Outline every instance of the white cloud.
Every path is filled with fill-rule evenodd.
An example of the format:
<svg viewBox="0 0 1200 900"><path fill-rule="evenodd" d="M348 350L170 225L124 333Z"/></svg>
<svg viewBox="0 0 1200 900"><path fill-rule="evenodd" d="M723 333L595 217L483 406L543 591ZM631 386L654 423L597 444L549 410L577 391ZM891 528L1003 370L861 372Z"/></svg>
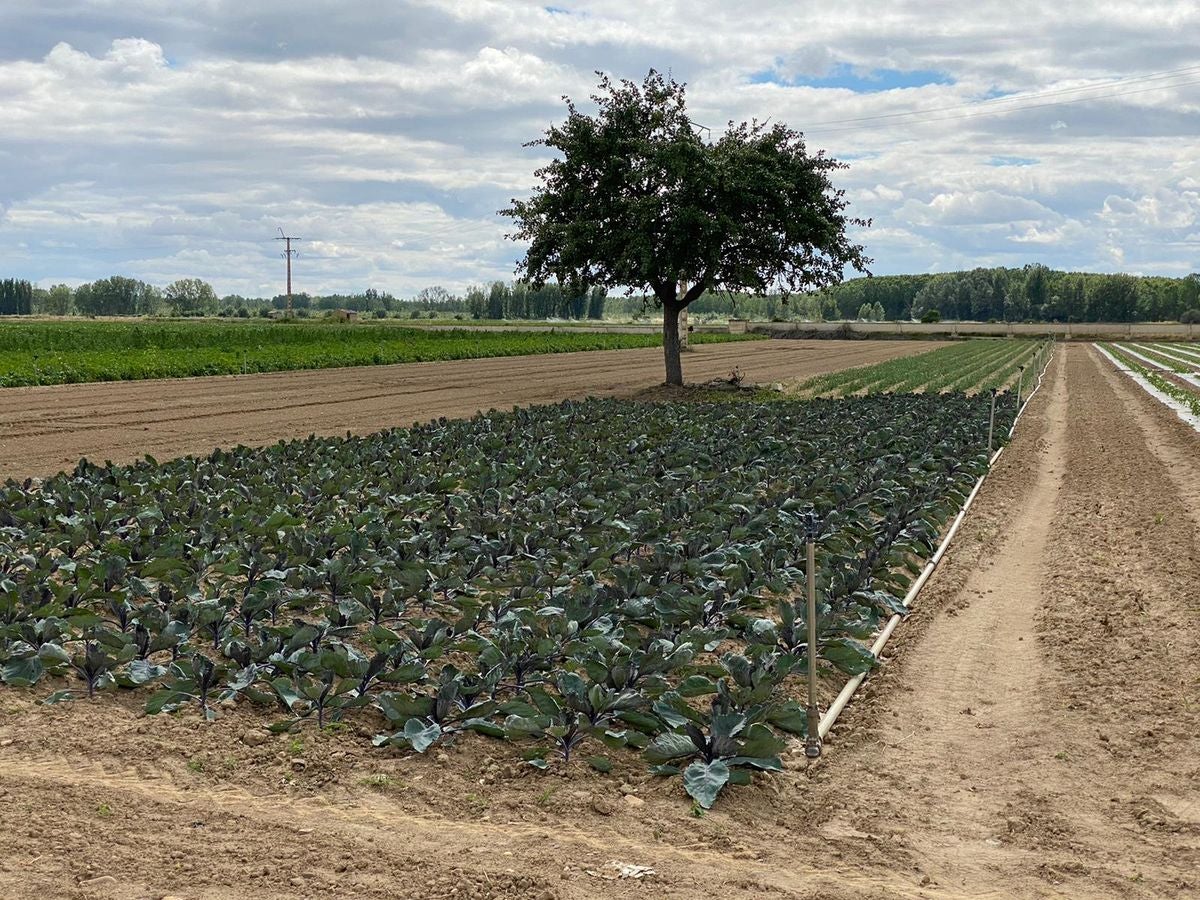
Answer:
<svg viewBox="0 0 1200 900"><path fill-rule="evenodd" d="M638 79L653 65L687 81L694 117L711 125L753 117L787 121L852 166L838 176L857 212L875 220L862 237L878 272L939 270L981 264L1039 261L1068 268L1194 270L1200 172L1193 138L1200 130L1200 74L1190 36L1200 30L1200 7L1185 0L1111 3L1065 0L1055 4L905 0L845 3L834 16L814 2L790 2L646 4L632 0L562 0L557 10L530 0L413 0L405 4L283 3L47 0L37 5L0 4L0 276L84 280L118 272L159 280L195 274L225 291L273 293L280 269L270 238L279 224L308 238L297 266L297 285L316 291L380 287L403 293L437 281L452 286L510 274L519 248L507 241L496 210L530 187L542 152L520 146L563 115L561 94L583 100L594 85L594 68ZM871 82L871 90L754 82L765 71L788 83L846 72ZM906 88L874 72L936 73Z"/></svg>
<svg viewBox="0 0 1200 900"><path fill-rule="evenodd" d="M950 226L957 225L1002 224L1012 222L1041 221L1047 218L1055 218L1053 211L1035 201L994 191L957 191L936 194L927 205L914 201L904 206L913 224Z"/></svg>

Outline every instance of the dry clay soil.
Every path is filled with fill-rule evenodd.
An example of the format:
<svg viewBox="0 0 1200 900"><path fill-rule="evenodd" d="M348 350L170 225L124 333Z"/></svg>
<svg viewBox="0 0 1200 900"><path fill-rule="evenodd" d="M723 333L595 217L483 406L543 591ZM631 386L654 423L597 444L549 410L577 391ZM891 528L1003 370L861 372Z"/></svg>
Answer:
<svg viewBox="0 0 1200 900"><path fill-rule="evenodd" d="M422 758L369 748L367 723L301 739L267 736L255 715L239 706L211 725L185 715L140 718L132 698L42 708L30 691L0 693L0 898L473 897L591 898L1200 897L1200 437L1085 346L1060 348L1013 441L990 475L952 548L889 648L887 660L839 723L818 765L791 754L782 774L730 791L709 814L695 818L677 780L657 780L629 759L603 777L582 765L547 775L516 765L508 747L476 735ZM620 864L654 869L640 877L621 877Z"/></svg>
<svg viewBox="0 0 1200 900"><path fill-rule="evenodd" d="M0 389L0 477L42 477L74 466L83 455L94 461L130 462L147 454L163 459L188 454L206 454L219 446L267 444L285 438L370 432L439 417L463 417L485 410L596 396L630 395L662 383L664 367L661 349L648 348L263 374ZM770 340L697 345L684 358L685 376L694 382L729 376L736 366L752 384L786 381L923 352L941 345L928 342Z"/></svg>

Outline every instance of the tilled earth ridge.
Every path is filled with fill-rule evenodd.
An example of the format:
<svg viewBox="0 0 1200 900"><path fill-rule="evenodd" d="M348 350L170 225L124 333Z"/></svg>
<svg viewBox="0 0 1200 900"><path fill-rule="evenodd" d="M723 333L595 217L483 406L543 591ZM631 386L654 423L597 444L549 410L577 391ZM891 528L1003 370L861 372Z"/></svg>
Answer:
<svg viewBox="0 0 1200 900"><path fill-rule="evenodd" d="M888 650L888 662L851 706L817 767L791 755L784 774L732 791L704 818L694 818L678 782L659 780L627 760L605 778L580 765L567 779L517 766L504 745L479 737L418 759L372 749L366 735L345 731L301 738L258 736L256 716L237 708L211 726L189 716L138 718L136 701L37 707L32 692L0 692L0 897L142 898L147 897L726 897L1195 896L1200 859L1196 572L1198 565L1200 466L1187 466L1188 435L1166 428L1151 399L1123 394L1087 347L1061 349L1015 438L984 486L953 547ZM653 867L645 879L620 878L613 862Z"/></svg>
<svg viewBox="0 0 1200 900"><path fill-rule="evenodd" d="M595 396L632 396L663 381L662 349L649 348L230 376L0 389L0 478L43 477L74 466L82 456L96 462L129 462L150 454L161 460L238 444L263 445L283 439L371 432L441 417L466 417L481 411ZM940 345L931 342L771 340L698 345L684 356L684 375L693 382L729 376L736 367L751 384L786 381L924 352Z"/></svg>

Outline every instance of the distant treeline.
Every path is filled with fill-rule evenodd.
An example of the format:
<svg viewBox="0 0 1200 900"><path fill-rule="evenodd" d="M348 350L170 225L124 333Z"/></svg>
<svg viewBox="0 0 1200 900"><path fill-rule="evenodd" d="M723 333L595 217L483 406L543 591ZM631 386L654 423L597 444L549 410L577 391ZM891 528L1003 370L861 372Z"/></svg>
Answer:
<svg viewBox="0 0 1200 900"><path fill-rule="evenodd" d="M163 289L125 276L112 276L73 288L62 283L45 290L23 280L0 281L0 315L169 316L220 316L233 317L266 316L286 308L288 298L282 294L269 298L250 298L234 294L219 297L208 283L198 279L179 279ZM400 299L385 291L369 288L358 294L334 294L314 296L301 292L292 295L292 307L298 317L307 318L341 308L376 317L417 318L452 317L464 319L603 319L607 294L601 287L570 294L555 283L536 289L523 282L498 282L471 287L460 297L440 286L427 287L410 299Z"/></svg>
<svg viewBox="0 0 1200 900"><path fill-rule="evenodd" d="M888 320L918 319L934 310L942 319L1014 321L1094 322L1173 321L1200 315L1200 273L1178 278L1055 271L1039 264L1021 268L982 268L941 274L882 276L854 279L825 290L822 295L836 304L839 318L853 318L865 304L879 304Z"/></svg>
<svg viewBox="0 0 1200 900"><path fill-rule="evenodd" d="M1063 272L1034 264L1023 268L979 268L960 272L856 278L814 294L753 296L712 291L697 299L688 310L696 319L738 317L759 320L908 320L933 317L950 320L1063 322L1200 321L1200 273L1180 278ZM642 296L609 296L601 287L572 293L553 283L537 289L526 283L495 281L457 295L440 286L430 286L405 300L371 287L358 294L293 295L292 306L302 319L342 308L378 318L539 319L636 319L656 314L654 302ZM45 290L18 279L0 280L0 316L25 314L107 316L163 315L186 316L267 316L286 307L287 297L249 298L238 295L218 296L210 285L200 279L180 279L161 289L136 279L114 276L72 288L62 283Z"/></svg>

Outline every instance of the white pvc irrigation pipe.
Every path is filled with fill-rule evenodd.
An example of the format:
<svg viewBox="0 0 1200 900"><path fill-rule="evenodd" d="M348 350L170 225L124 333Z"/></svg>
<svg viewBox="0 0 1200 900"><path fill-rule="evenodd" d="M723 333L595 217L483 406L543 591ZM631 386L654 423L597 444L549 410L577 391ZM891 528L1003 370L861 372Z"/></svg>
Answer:
<svg viewBox="0 0 1200 900"><path fill-rule="evenodd" d="M1178 359L1200 365L1200 351L1184 345L1160 343L1154 343L1150 345L1160 353L1173 356Z"/></svg>
<svg viewBox="0 0 1200 900"><path fill-rule="evenodd" d="M1002 446L993 455L989 461L988 469L980 476L934 555L926 565L903 599L902 606L910 607L945 554L990 471L1003 452ZM867 673L862 673L850 679L827 710L820 722L818 733L820 738L825 738L854 694L865 679ZM902 618L898 612L890 618L871 647L872 654L877 658ZM1009 432L1010 438L1015 431L1018 422L1029 402L1041 387L1044 375L1053 356L1053 344L1039 373L1037 384L1024 400Z"/></svg>
<svg viewBox="0 0 1200 900"><path fill-rule="evenodd" d="M1200 357L1182 350L1178 350L1169 345L1140 343L1134 345L1141 350L1147 350L1173 361L1191 366L1193 370L1200 369Z"/></svg>
<svg viewBox="0 0 1200 900"><path fill-rule="evenodd" d="M1122 346L1120 350L1148 363L1151 367L1162 371L1186 381L1196 387L1200 387L1200 375L1195 372L1181 372L1170 368L1162 362L1148 357L1127 346ZM1161 356L1178 362L1200 367L1200 359L1186 359L1177 354L1154 348L1147 348L1140 343L1134 346L1144 349L1152 349Z"/></svg>
<svg viewBox="0 0 1200 900"><path fill-rule="evenodd" d="M1198 431L1200 431L1200 417L1191 411L1190 407L1162 391L1139 373L1128 367L1107 350L1098 344L1094 344L1095 349L1103 355L1119 370L1131 378L1144 390L1160 402L1175 412L1179 418Z"/></svg>

